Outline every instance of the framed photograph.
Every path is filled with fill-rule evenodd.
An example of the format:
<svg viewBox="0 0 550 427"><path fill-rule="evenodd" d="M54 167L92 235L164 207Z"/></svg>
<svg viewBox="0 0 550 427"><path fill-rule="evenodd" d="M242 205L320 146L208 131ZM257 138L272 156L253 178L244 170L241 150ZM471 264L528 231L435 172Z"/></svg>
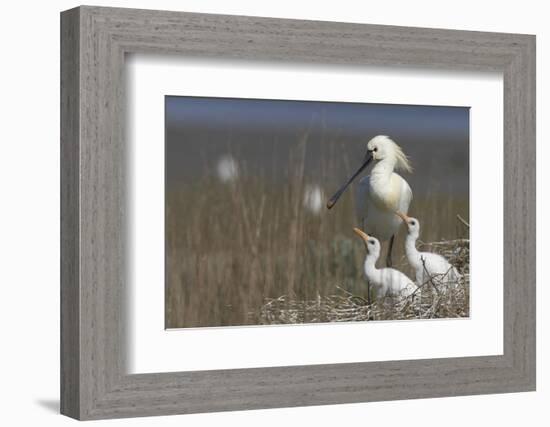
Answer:
<svg viewBox="0 0 550 427"><path fill-rule="evenodd" d="M61 13L61 258L61 412L81 420L329 404L535 390L535 36L477 32L82 6Z"/></svg>

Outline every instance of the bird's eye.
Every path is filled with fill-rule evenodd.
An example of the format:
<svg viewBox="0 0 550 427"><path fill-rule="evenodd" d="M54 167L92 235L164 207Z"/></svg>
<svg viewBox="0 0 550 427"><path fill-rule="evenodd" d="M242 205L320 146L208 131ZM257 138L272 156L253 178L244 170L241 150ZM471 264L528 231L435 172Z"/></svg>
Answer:
<svg viewBox="0 0 550 427"><path fill-rule="evenodd" d="M376 146L373 150L375 153L377 151L377 147Z"/></svg>
<svg viewBox="0 0 550 427"><path fill-rule="evenodd" d="M415 225L416 223L413 219L410 223L411 225Z"/></svg>
<svg viewBox="0 0 550 427"><path fill-rule="evenodd" d="M374 244L374 240L369 240L370 245L371 244Z"/></svg>

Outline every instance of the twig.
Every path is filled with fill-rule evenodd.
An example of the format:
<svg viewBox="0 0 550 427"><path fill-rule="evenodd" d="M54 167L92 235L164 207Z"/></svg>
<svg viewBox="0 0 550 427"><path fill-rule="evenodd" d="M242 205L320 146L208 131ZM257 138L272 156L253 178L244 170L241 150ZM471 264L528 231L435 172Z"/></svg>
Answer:
<svg viewBox="0 0 550 427"><path fill-rule="evenodd" d="M462 223L467 227L469 228L470 226L468 222L463 219L460 215L461 214L457 214L456 216L458 220Z"/></svg>

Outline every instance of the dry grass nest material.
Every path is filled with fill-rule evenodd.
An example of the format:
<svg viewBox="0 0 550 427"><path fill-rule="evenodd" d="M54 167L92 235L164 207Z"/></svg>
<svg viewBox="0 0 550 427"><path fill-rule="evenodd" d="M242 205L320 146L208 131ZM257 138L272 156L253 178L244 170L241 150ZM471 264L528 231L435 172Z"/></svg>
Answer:
<svg viewBox="0 0 550 427"><path fill-rule="evenodd" d="M296 299L291 295L283 295L277 298L266 299L264 304L258 311L250 314L260 324L287 324L385 320L394 320L469 317L469 238L420 244L420 249L441 254L447 258L463 277L457 283L445 284L437 277L430 278L412 294L408 296L378 299L369 305L365 296L355 295L339 286L335 286L335 293L327 296L317 295L315 299L303 300Z"/></svg>

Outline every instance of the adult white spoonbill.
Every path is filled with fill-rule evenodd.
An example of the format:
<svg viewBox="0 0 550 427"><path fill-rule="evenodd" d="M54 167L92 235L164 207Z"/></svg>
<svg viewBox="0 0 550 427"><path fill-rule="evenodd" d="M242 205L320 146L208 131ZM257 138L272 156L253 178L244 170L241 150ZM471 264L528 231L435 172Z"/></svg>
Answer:
<svg viewBox="0 0 550 427"><path fill-rule="evenodd" d="M438 254L427 252L419 252L416 246L416 242L419 236L420 230L420 225L418 219L409 217L399 211L395 213L402 219L406 226L408 233L405 242L405 251L408 262L415 271L416 279L416 283L419 287L432 279L437 283L442 284L457 284L461 276L456 269L442 256Z"/></svg>
<svg viewBox="0 0 550 427"><path fill-rule="evenodd" d="M371 139L367 144L367 150L361 166L333 196L327 203L327 209L332 208L342 194L354 179L374 160L375 164L370 174L360 179L356 193L356 204L358 217L364 230L381 241L390 241L386 260L386 266L392 267L391 255L395 236L402 222L393 213L398 210L407 214L412 198L412 191L407 182L393 170L403 170L410 173L412 169L409 160L400 147L387 136L380 135Z"/></svg>
<svg viewBox="0 0 550 427"><path fill-rule="evenodd" d="M368 293L370 302L370 287L372 284L376 298L387 296L409 296L416 288L411 279L401 272L392 268L387 268L377 269L375 265L380 255L380 242L375 238L366 234L358 228L353 229L363 240L367 249L367 253L364 264L364 270L369 286Z"/></svg>

